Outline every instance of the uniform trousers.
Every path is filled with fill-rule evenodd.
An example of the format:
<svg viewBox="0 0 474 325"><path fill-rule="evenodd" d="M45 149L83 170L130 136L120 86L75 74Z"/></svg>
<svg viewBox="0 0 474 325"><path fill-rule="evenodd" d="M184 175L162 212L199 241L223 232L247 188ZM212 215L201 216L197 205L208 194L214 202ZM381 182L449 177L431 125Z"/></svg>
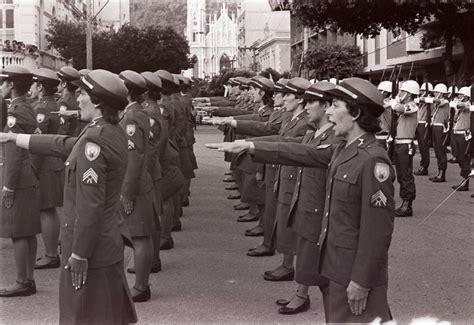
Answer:
<svg viewBox="0 0 474 325"><path fill-rule="evenodd" d="M429 150L429 146L428 139L424 136L426 136L426 132L428 132L427 128L425 124L419 123L417 126L416 133L416 137L421 158L420 165L420 166L424 168L428 168L429 166L430 161Z"/></svg>
<svg viewBox="0 0 474 325"><path fill-rule="evenodd" d="M458 163L461 169L460 174L461 177L465 178L469 176L470 172L470 160L469 155L466 154L466 151L468 143L465 138L464 134L453 134L453 139L457 154L456 158L458 159Z"/></svg>
<svg viewBox="0 0 474 325"><path fill-rule="evenodd" d="M395 164L397 176L397 180L400 185L400 197L404 200L410 201L414 201L416 197L416 193L415 180L413 174L413 164L414 146L411 144L395 144L394 149L395 160ZM413 151L410 153L410 149Z"/></svg>
<svg viewBox="0 0 474 325"><path fill-rule="evenodd" d="M325 310L326 323L371 323L375 318L380 317L382 322L386 322L392 319L392 317L388 303L387 292L387 285L371 288L368 295L366 309L362 314L357 316L351 313L346 290L347 286L341 285L329 279L329 288L320 290L323 292L323 302Z"/></svg>
<svg viewBox="0 0 474 325"><path fill-rule="evenodd" d="M123 260L112 265L99 268L88 269L87 283L79 290L75 290L72 285L71 272L61 267L60 279L59 298L60 324L92 324L103 325L127 324L137 322L137 317L124 273Z"/></svg>
<svg viewBox="0 0 474 325"><path fill-rule="evenodd" d="M443 142L446 135L446 132L445 134L443 128L444 127L436 125L432 127L433 145L435 153L437 159L438 167L439 170L446 170L447 168L447 158L446 149L444 145L443 147Z"/></svg>

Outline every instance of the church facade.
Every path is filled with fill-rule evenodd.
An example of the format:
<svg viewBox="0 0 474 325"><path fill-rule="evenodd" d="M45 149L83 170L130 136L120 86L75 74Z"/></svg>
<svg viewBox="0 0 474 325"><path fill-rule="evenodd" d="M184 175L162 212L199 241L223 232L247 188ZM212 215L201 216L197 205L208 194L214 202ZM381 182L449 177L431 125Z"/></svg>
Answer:
<svg viewBox="0 0 474 325"><path fill-rule="evenodd" d="M206 5L206 0L187 0L187 17L186 36L189 43L191 57L195 57L196 62L193 69L188 70L185 74L194 78L208 78L218 74L223 69L237 67L238 44L237 41L238 30L236 18L234 13L230 14L226 4L223 2L219 13L215 12L207 16Z"/></svg>

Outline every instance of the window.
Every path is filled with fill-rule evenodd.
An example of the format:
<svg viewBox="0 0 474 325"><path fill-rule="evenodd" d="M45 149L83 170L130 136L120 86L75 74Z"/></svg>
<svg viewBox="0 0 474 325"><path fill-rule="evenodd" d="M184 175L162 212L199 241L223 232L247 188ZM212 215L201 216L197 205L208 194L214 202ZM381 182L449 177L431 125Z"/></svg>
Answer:
<svg viewBox="0 0 474 325"><path fill-rule="evenodd" d="M7 9L5 12L5 21L6 25L5 28L14 28L14 10L12 9Z"/></svg>

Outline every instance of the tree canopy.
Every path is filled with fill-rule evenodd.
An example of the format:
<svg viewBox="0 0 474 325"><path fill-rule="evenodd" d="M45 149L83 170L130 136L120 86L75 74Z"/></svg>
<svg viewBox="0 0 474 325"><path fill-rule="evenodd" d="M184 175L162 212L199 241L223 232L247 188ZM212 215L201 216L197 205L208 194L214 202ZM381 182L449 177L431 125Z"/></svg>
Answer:
<svg viewBox="0 0 474 325"><path fill-rule="evenodd" d="M129 25L124 25L117 31L112 29L106 30L95 30L93 34L93 69L101 68L117 73L127 69L139 72L165 69L176 74L190 67L193 63L188 59L189 51L189 46L185 39L170 27L149 26L142 29ZM76 68L80 69L86 67L86 41L85 22L67 22L54 19L50 22L46 38L49 43L49 48L53 48L58 51L60 55L66 59L71 60Z"/></svg>
<svg viewBox="0 0 474 325"><path fill-rule="evenodd" d="M445 66L446 77L451 78L457 73L456 80L468 80L470 76L474 74L474 28L474 5L472 1L464 0L441 1L433 0L342 0L302 0L293 2L293 9L295 14L300 17L305 25L316 28L324 28L328 25L334 25L342 31L353 34L361 34L367 37L375 36L384 28L391 31L398 31L403 30L411 34L416 33L421 26L428 31L434 31L442 36L446 45ZM464 56L458 71L454 71L452 63L452 51L453 43L457 38L464 46Z"/></svg>
<svg viewBox="0 0 474 325"><path fill-rule="evenodd" d="M329 79L333 77L340 79L344 78L351 77L362 67L361 60L361 54L359 49L356 45L324 44L318 44L310 47L304 57L304 64L312 73L311 77L319 80L324 79Z"/></svg>

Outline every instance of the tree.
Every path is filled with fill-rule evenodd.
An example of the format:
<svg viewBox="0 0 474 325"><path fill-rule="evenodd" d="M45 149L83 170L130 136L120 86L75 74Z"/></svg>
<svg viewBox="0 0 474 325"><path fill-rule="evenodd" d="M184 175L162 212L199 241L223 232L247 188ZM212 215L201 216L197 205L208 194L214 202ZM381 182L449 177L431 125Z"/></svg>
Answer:
<svg viewBox="0 0 474 325"><path fill-rule="evenodd" d="M334 25L344 32L352 34L361 34L367 37L377 35L383 27L391 32L403 30L411 34L416 33L422 25L424 29L441 31L446 45L445 70L448 79L466 82L474 72L474 37L472 32L474 28L474 4L467 0L440 1L428 0L424 1L390 0L302 0L293 2L294 13L302 19L303 23L310 27L324 28L328 25ZM460 66L457 72L453 70L452 57L453 43L456 39L460 40L464 48L464 55Z"/></svg>
<svg viewBox="0 0 474 325"><path fill-rule="evenodd" d="M310 70L312 70L312 76L310 77L320 80L334 78L340 79L353 76L362 67L361 60L361 54L359 48L354 45L344 45L334 44L330 45L326 44L321 45L317 44L309 48L304 57L304 65Z"/></svg>
<svg viewBox="0 0 474 325"><path fill-rule="evenodd" d="M98 69L105 69L117 73L127 69L139 72L165 69L170 72L177 73L192 66L192 61L188 59L189 51L189 46L184 38L169 27L150 26L142 29L129 25L124 25L117 31L112 29L106 30L95 30L93 34L93 68ZM49 43L49 47L57 50L62 57L73 62L74 66L80 69L85 67L86 63L85 34L85 24L81 22L66 22L53 19L50 23L46 38Z"/></svg>

